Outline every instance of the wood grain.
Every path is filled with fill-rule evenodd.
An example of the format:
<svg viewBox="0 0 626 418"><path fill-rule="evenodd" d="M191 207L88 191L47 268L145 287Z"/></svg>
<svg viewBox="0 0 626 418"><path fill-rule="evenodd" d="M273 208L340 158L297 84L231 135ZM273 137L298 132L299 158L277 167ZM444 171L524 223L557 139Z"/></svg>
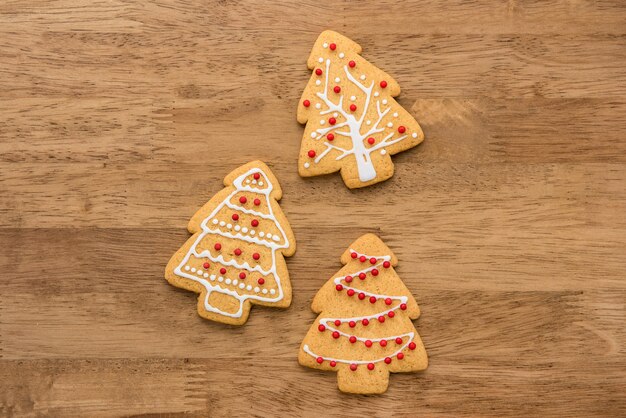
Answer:
<svg viewBox="0 0 626 418"><path fill-rule="evenodd" d="M376 415L427 416L626 416L626 139L626 8L623 1L353 1L259 2L157 0L153 2L49 0L5 0L0 6L0 272L0 416L119 416L123 415L258 416L351 416ZM162 275L167 260L188 236L185 228L190 216L220 188L224 174L254 158L266 161L280 180L285 195L281 203L298 239L298 253L288 261L294 292L293 305L286 311L254 307L247 325L237 328L206 322L195 313L195 295L168 286ZM336 377L298 366L297 348L315 316L308 307L316 291L340 266L339 256L353 239L366 232L379 233L401 260L397 271L419 303L423 314L416 324L430 356L430 367L423 373L392 376L389 392L381 396L349 396L336 391ZM295 120L296 103L309 76L305 60L318 33L330 27L360 42L365 57L395 77L404 90L398 101L415 115L427 137L421 146L394 157L397 176L382 184L354 192L346 189L338 175L300 179L295 168L302 128Z"/></svg>

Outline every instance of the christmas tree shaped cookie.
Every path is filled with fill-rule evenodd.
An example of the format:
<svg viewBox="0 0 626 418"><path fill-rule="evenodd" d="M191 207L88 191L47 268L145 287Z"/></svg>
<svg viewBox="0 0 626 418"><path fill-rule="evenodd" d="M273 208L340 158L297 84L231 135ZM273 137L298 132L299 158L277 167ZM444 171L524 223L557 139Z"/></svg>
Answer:
<svg viewBox="0 0 626 418"><path fill-rule="evenodd" d="M193 216L188 225L188 229L193 235L171 258L166 268L165 277L171 284L200 294L197 309L202 317L227 324L240 325L246 322L252 304L287 308L291 302L291 287L284 257L293 255L296 247L293 233L277 202L283 194L277 180L267 166L259 161L253 161L231 172L224 180L225 188L218 193Z"/></svg>
<svg viewBox="0 0 626 418"><path fill-rule="evenodd" d="M398 263L396 257L378 237L372 234L366 234L356 240L342 256L341 261L345 266L319 290L312 303L313 311L320 314L304 339L299 354L299 364L313 368L337 372L338 386L341 391L350 393L373 394L385 392L388 386L390 372L412 372L427 368L427 355L421 340L412 322L419 317L420 312L416 301L392 268Z"/></svg>
<svg viewBox="0 0 626 418"><path fill-rule="evenodd" d="M400 85L387 74L360 56L361 47L350 39L333 31L324 31L318 38L308 59L307 65L313 72L300 101L297 112L297 120L306 126L301 145L298 167L300 175L304 177L320 175L340 171L345 184L350 188L363 187L386 180L393 175L394 166L390 156L416 146L425 138L417 121L393 99L400 93Z"/></svg>

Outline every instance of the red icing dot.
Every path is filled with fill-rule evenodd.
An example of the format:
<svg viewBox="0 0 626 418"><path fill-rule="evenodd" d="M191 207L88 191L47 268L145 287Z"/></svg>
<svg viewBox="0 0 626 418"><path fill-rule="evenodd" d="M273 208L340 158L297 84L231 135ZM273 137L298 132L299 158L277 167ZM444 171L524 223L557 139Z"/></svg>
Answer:
<svg viewBox="0 0 626 418"><path fill-rule="evenodd" d="M335 367L337 363L334 361L330 361L330 363L329 363L331 367Z"/></svg>
<svg viewBox="0 0 626 418"><path fill-rule="evenodd" d="M226 268L221 268L220 270L220 274L226 274L227 271Z"/></svg>
<svg viewBox="0 0 626 418"><path fill-rule="evenodd" d="M261 204L261 200L257 198L255 199L254 200L254 205L259 206Z"/></svg>
<svg viewBox="0 0 626 418"><path fill-rule="evenodd" d="M246 273L244 272L240 272L239 274L239 278L242 280L246 278Z"/></svg>
<svg viewBox="0 0 626 418"><path fill-rule="evenodd" d="M389 317L392 318L396 315L395 314L393 311L389 311L388 314Z"/></svg>
<svg viewBox="0 0 626 418"><path fill-rule="evenodd" d="M341 87L339 86L335 86L333 89L334 92L336 93L340 93L341 91Z"/></svg>
<svg viewBox="0 0 626 418"><path fill-rule="evenodd" d="M239 199L239 202L243 204L245 204L247 202L247 198L245 196L241 196Z"/></svg>
<svg viewBox="0 0 626 418"><path fill-rule="evenodd" d="M415 342L411 342L408 346L410 350L415 350L416 346L416 343Z"/></svg>
<svg viewBox="0 0 626 418"><path fill-rule="evenodd" d="M352 329L353 328L356 326L356 322L354 321L349 321L349 325Z"/></svg>
<svg viewBox="0 0 626 418"><path fill-rule="evenodd" d="M380 341L379 343L381 347L386 347L387 345L387 340L383 340L385 339L381 340Z"/></svg>
<svg viewBox="0 0 626 418"><path fill-rule="evenodd" d="M334 331L332 334L333 338L338 339L340 337L340 333L338 331Z"/></svg>
<svg viewBox="0 0 626 418"><path fill-rule="evenodd" d="M380 84L381 88L386 88L388 84L387 83L385 80L381 81Z"/></svg>
<svg viewBox="0 0 626 418"><path fill-rule="evenodd" d="M401 133L402 133L406 132L406 128L403 126L399 126L398 128L398 132Z"/></svg>
<svg viewBox="0 0 626 418"><path fill-rule="evenodd" d="M375 302L376 304L377 298L375 296L371 296L369 299L370 303L374 304Z"/></svg>
<svg viewBox="0 0 626 418"><path fill-rule="evenodd" d="M351 258L355 259L359 256L358 255L356 252L352 252L351 254Z"/></svg>
<svg viewBox="0 0 626 418"><path fill-rule="evenodd" d="M251 221L251 226L253 227L257 227L259 225L259 221L255 219Z"/></svg>
<svg viewBox="0 0 626 418"><path fill-rule="evenodd" d="M336 123L336 119L334 117L330 117L332 118L329 118L329 124L331 125L335 125Z"/></svg>
<svg viewBox="0 0 626 418"><path fill-rule="evenodd" d="M365 296L367 296L363 293L359 293L358 298L361 300L365 299Z"/></svg>
<svg viewBox="0 0 626 418"><path fill-rule="evenodd" d="M397 356L398 359L401 360L404 358L404 354L402 353L398 353Z"/></svg>
<svg viewBox="0 0 626 418"><path fill-rule="evenodd" d="M260 173L254 173L253 176L254 179L256 180L260 179Z"/></svg>
<svg viewBox="0 0 626 418"><path fill-rule="evenodd" d="M337 47L335 43L331 43L329 46L330 50L333 50L333 52L336 48Z"/></svg>
<svg viewBox="0 0 626 418"><path fill-rule="evenodd" d="M361 273L359 273L359 277L362 281L363 280L366 278L366 274L363 272Z"/></svg>
<svg viewBox="0 0 626 418"><path fill-rule="evenodd" d="M342 291L343 290L343 286L341 284L337 284L336 286L336 290L338 291Z"/></svg>
<svg viewBox="0 0 626 418"><path fill-rule="evenodd" d="M318 68L315 70L315 74L319 76L321 76L323 72L322 69Z"/></svg>
<svg viewBox="0 0 626 418"><path fill-rule="evenodd" d="M239 215L235 213L235 214L232 215L232 219L235 221L237 221L239 219Z"/></svg>
<svg viewBox="0 0 626 418"><path fill-rule="evenodd" d="M370 340L366 340L365 342L365 346L369 348L372 346L372 341Z"/></svg>
<svg viewBox="0 0 626 418"><path fill-rule="evenodd" d="M347 292L348 296L353 296L355 293L356 292L352 289L349 289Z"/></svg>
<svg viewBox="0 0 626 418"><path fill-rule="evenodd" d="M348 64L350 68L354 68L356 65L355 61L351 60Z"/></svg>
<svg viewBox="0 0 626 418"><path fill-rule="evenodd" d="M324 332L326 328L323 324L321 324L318 326L318 330L321 332Z"/></svg>
<svg viewBox="0 0 626 418"><path fill-rule="evenodd" d="M329 141L333 141L335 137L333 133L329 133L328 135L327 133L327 138Z"/></svg>
<svg viewBox="0 0 626 418"><path fill-rule="evenodd" d="M317 361L318 364L322 364L324 360L323 359L322 357L317 357L316 361Z"/></svg>
<svg viewBox="0 0 626 418"><path fill-rule="evenodd" d="M367 366L368 370L372 371L370 370L374 370L375 366L373 363L367 363L369 364Z"/></svg>
<svg viewBox="0 0 626 418"><path fill-rule="evenodd" d="M398 337L395 340L396 344L402 344L403 340L402 338Z"/></svg>
<svg viewBox="0 0 626 418"><path fill-rule="evenodd" d="M215 250L219 251L219 249L220 251L222 247L220 243L216 243L214 246Z"/></svg>
<svg viewBox="0 0 626 418"><path fill-rule="evenodd" d="M360 256L359 259L360 262L364 262L368 259L364 256Z"/></svg>
<svg viewBox="0 0 626 418"><path fill-rule="evenodd" d="M338 319L334 321L335 326L340 326L342 324L341 320Z"/></svg>
<svg viewBox="0 0 626 418"><path fill-rule="evenodd" d="M316 152L313 150L309 150L308 153L307 153L310 158L314 158L316 156Z"/></svg>
<svg viewBox="0 0 626 418"><path fill-rule="evenodd" d="M203 265L204 269L208 269L210 266L211 265L207 262L206 261Z"/></svg>
<svg viewBox="0 0 626 418"><path fill-rule="evenodd" d="M355 343L357 340L358 339L354 336L350 336L349 339L349 340L351 343Z"/></svg>
<svg viewBox="0 0 626 418"><path fill-rule="evenodd" d="M374 276L378 276L379 272L377 269L373 269L371 272L372 275Z"/></svg>
<svg viewBox="0 0 626 418"><path fill-rule="evenodd" d="M356 111L357 107L355 104L351 104L350 107L349 107L352 112Z"/></svg>
<svg viewBox="0 0 626 418"><path fill-rule="evenodd" d="M391 265L389 261L385 261L383 264L384 269L385 268L389 268L390 266Z"/></svg>
<svg viewBox="0 0 626 418"><path fill-rule="evenodd" d="M385 322L385 318L384 316L380 316L379 315L378 320L380 323L384 323Z"/></svg>
<svg viewBox="0 0 626 418"><path fill-rule="evenodd" d="M258 281L257 281L259 285L263 285L265 283L265 279L263 278L259 278Z"/></svg>
<svg viewBox="0 0 626 418"><path fill-rule="evenodd" d="M386 298L385 300L385 304L387 305L391 305L392 301L392 299L390 298Z"/></svg>
<svg viewBox="0 0 626 418"><path fill-rule="evenodd" d="M386 364L390 364L392 360L391 359L390 357L386 357L384 360L384 361Z"/></svg>
<svg viewBox="0 0 626 418"><path fill-rule="evenodd" d="M305 107L309 107L310 105L311 104L309 100L305 100L304 99L303 104Z"/></svg>
<svg viewBox="0 0 626 418"><path fill-rule="evenodd" d="M371 258L370 259L370 264L376 264L377 260L377 259L373 257Z"/></svg>
<svg viewBox="0 0 626 418"><path fill-rule="evenodd" d="M375 143L375 139L372 137L371 137L367 139L367 142L371 145Z"/></svg>
<svg viewBox="0 0 626 418"><path fill-rule="evenodd" d="M352 276L347 276L343 279L348 283L351 283L353 279Z"/></svg>
<svg viewBox="0 0 626 418"><path fill-rule="evenodd" d="M258 253L253 253L253 259L255 260L259 260L260 258L260 254Z"/></svg>
<svg viewBox="0 0 626 418"><path fill-rule="evenodd" d="M355 371L357 370L357 365L355 364L351 364L350 366L350 370Z"/></svg>
<svg viewBox="0 0 626 418"><path fill-rule="evenodd" d="M361 321L363 326L365 326L369 325L369 321L368 319L364 319Z"/></svg>
<svg viewBox="0 0 626 418"><path fill-rule="evenodd" d="M403 302L400 306L401 311L402 310L406 310L407 309L407 305L404 303Z"/></svg>
<svg viewBox="0 0 626 418"><path fill-rule="evenodd" d="M239 256L240 255L242 254L242 250L238 248L234 250L235 255Z"/></svg>

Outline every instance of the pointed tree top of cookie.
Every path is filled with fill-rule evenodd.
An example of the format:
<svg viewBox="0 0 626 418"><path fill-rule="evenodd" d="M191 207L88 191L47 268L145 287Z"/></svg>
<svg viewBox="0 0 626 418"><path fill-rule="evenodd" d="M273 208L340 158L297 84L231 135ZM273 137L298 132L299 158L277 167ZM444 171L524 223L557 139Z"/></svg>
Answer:
<svg viewBox="0 0 626 418"><path fill-rule="evenodd" d="M269 195L276 200L280 200L282 196L282 190L276 178L267 165L261 161L256 160L246 164L234 170L225 177L224 182L225 186L232 186L238 189L248 190Z"/></svg>
<svg viewBox="0 0 626 418"><path fill-rule="evenodd" d="M363 235L353 242L345 252L341 255L341 261L344 265L353 260L352 254L356 252L358 255L365 254L371 257L381 258L388 258L392 266L396 266L398 264L398 260L394 253L389 248L379 237L374 234L369 233Z"/></svg>

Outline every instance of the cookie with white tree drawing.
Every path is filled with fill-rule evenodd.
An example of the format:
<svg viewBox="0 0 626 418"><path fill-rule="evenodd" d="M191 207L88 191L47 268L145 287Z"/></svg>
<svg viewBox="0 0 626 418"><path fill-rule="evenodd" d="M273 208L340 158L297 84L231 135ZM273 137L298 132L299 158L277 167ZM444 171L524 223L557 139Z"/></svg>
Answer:
<svg viewBox="0 0 626 418"><path fill-rule="evenodd" d="M306 63L313 73L298 104L297 118L300 123L306 124L301 146L298 165L299 174L304 177L315 176L340 171L345 184L350 188L359 188L383 181L393 176L394 168L391 156L415 146L424 140L424 136L419 124L410 113L400 106L394 99L400 92L400 86L392 77L360 56L361 47L350 39L334 31L324 31L318 38Z"/></svg>
<svg viewBox="0 0 626 418"><path fill-rule="evenodd" d="M296 248L295 238L288 222L278 203L282 195L279 183L268 167L260 161L254 161L236 169L225 177L224 183L226 187L219 192L194 215L188 225L188 229L193 235L171 258L166 268L165 277L171 285L199 293L197 311L202 317L227 324L240 325L246 322L252 304L285 308L291 304L291 285L284 257L293 255Z"/></svg>
<svg viewBox="0 0 626 418"><path fill-rule="evenodd" d="M341 257L341 261L345 266L324 284L313 299L312 310L319 314L302 343L298 358L301 365L321 370L337 372L338 388L343 392L363 394L378 394L387 391L390 373L409 372L424 370L428 363L426 351L412 321L419 317L420 311L415 299L394 270L398 260L388 247L374 234L366 234L357 239Z"/></svg>

